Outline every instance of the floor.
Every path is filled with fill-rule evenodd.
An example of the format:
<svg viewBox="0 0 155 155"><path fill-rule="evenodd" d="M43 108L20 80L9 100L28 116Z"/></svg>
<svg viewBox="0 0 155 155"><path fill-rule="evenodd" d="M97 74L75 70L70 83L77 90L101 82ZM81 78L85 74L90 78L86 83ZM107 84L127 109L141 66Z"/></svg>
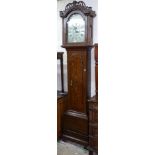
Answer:
<svg viewBox="0 0 155 155"><path fill-rule="evenodd" d="M61 141L60 140L57 144L57 155L88 155L88 151L82 147L68 143Z"/></svg>

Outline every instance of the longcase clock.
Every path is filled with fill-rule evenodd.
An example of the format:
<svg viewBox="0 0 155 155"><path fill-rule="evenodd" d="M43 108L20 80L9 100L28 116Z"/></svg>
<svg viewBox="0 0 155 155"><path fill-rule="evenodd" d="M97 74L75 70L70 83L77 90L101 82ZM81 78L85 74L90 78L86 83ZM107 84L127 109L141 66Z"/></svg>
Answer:
<svg viewBox="0 0 155 155"><path fill-rule="evenodd" d="M91 68L91 49L93 46L93 19L96 15L92 8L85 5L84 1L73 1L73 3L67 4L64 11L60 11L60 15L62 18L63 39L63 43L62 47L66 48L67 54L67 59L68 81L68 101L66 106L64 115L63 120L63 139L72 141L87 146L88 144L88 104L87 100L91 95L91 76L90 72Z"/></svg>

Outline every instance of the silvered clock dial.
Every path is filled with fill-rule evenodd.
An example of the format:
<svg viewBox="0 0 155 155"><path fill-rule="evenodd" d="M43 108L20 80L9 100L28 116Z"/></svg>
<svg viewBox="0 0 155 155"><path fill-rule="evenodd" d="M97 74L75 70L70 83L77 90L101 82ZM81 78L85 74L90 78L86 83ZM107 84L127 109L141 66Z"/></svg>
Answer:
<svg viewBox="0 0 155 155"><path fill-rule="evenodd" d="M67 28L68 32L67 35L68 39L68 43L75 43L84 42L85 40L85 22L83 18L80 14L73 14L70 18L67 23Z"/></svg>

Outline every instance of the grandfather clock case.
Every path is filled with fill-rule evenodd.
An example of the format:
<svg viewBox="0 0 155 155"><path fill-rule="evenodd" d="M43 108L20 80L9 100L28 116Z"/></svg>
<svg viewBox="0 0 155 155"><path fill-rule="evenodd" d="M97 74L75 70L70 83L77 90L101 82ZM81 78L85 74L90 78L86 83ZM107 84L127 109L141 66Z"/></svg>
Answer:
<svg viewBox="0 0 155 155"><path fill-rule="evenodd" d="M93 46L93 19L96 15L92 8L85 5L84 1L73 1L73 3L67 4L64 11L60 11L60 17L62 17L63 44L62 47L66 48L67 54L67 60L68 82L68 101L65 107L65 110L63 118L63 134L62 139L67 140L81 144L87 147L88 143L88 104L87 100L91 97L91 50Z"/></svg>

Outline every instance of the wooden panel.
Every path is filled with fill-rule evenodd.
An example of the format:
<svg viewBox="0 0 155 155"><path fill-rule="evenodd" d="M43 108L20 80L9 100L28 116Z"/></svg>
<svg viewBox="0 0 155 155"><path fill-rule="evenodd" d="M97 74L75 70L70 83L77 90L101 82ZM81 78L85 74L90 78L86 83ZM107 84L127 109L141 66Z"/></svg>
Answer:
<svg viewBox="0 0 155 155"><path fill-rule="evenodd" d="M67 98L67 94L65 92L63 95L59 95L57 98L57 138L60 139L62 135L62 125L64 110Z"/></svg>
<svg viewBox="0 0 155 155"><path fill-rule="evenodd" d="M87 134L88 132L88 117L85 116L81 117L82 114L78 116L77 117L77 112L76 114L76 115L75 115L71 113L70 112L70 115L68 111L66 114L65 112L64 120L66 123L64 124L64 128L67 128L68 130L72 130L72 131L81 133L82 134Z"/></svg>
<svg viewBox="0 0 155 155"><path fill-rule="evenodd" d="M89 102L89 149L92 151L98 152L98 104L97 104L98 102L96 98L96 96L92 97L88 102Z"/></svg>
<svg viewBox="0 0 155 155"><path fill-rule="evenodd" d="M58 99L57 104L57 136L59 139L62 135L62 116L64 112L64 98L62 97Z"/></svg>
<svg viewBox="0 0 155 155"><path fill-rule="evenodd" d="M91 110L89 110L89 122L92 123L97 123L98 121L98 115L97 111Z"/></svg>
<svg viewBox="0 0 155 155"><path fill-rule="evenodd" d="M95 152L96 151L97 153L98 147L98 141L97 137L92 136L94 137L89 137L89 146L93 148Z"/></svg>
<svg viewBox="0 0 155 155"><path fill-rule="evenodd" d="M58 139L61 135L61 104L63 103L62 99L59 99L57 105L57 137Z"/></svg>
<svg viewBox="0 0 155 155"><path fill-rule="evenodd" d="M84 80L85 82L86 80L86 52L81 51L77 51L71 52L69 50L68 55L68 78L69 86L68 84L69 90L69 105L68 109L73 110L79 112L86 112L86 89Z"/></svg>
<svg viewBox="0 0 155 155"><path fill-rule="evenodd" d="M98 133L98 128L96 123L95 125L89 124L89 131L90 137L93 136L91 137L96 137L97 139Z"/></svg>

